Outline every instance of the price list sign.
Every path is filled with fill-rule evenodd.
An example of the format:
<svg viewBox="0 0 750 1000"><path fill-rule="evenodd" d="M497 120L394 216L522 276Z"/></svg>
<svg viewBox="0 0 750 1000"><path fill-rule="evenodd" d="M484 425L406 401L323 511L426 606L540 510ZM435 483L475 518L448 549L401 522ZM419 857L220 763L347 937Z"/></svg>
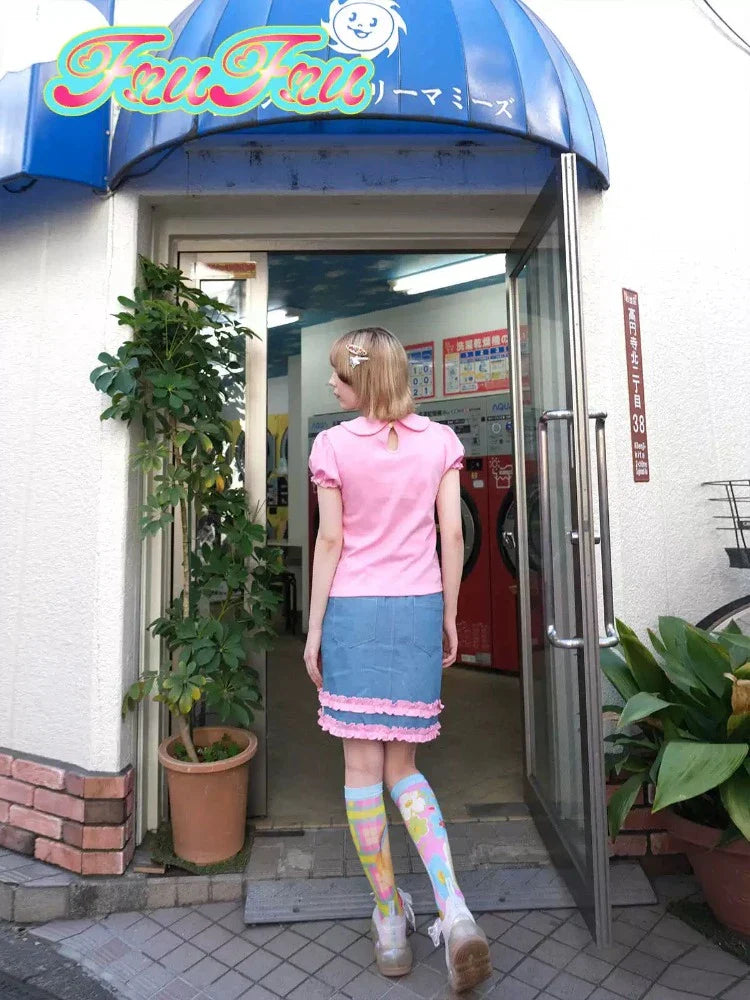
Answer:
<svg viewBox="0 0 750 1000"><path fill-rule="evenodd" d="M426 342L420 344L410 345L405 347L409 365L409 371L412 394L415 399L430 399L435 397L435 351L434 342Z"/></svg>
<svg viewBox="0 0 750 1000"><path fill-rule="evenodd" d="M648 451L646 414L638 294L631 290L623 289L623 303L630 411L633 472L635 482L648 482L650 478Z"/></svg>
<svg viewBox="0 0 750 1000"><path fill-rule="evenodd" d="M504 329L453 338L446 338L443 343L444 395L449 395L480 392L494 392L507 391L509 387L508 331Z"/></svg>

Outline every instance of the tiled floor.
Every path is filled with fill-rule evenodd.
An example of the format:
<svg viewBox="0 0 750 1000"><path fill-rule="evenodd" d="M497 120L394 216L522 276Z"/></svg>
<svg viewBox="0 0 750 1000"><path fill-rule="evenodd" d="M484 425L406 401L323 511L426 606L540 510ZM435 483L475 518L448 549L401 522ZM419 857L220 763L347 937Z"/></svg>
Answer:
<svg viewBox="0 0 750 1000"><path fill-rule="evenodd" d="M218 903L199 907L113 915L98 921L54 922L36 928L33 932L47 939L130 1000L271 1000L282 996L298 1000L381 1000L440 1000L452 995L446 983L443 951L434 949L426 933L427 920L421 920L411 940L416 962L410 975L394 982L383 979L374 971L367 920L246 927L240 904ZM692 894L696 887L689 878L656 879L659 903L653 906L620 908L615 911L614 945L604 952L595 948L579 914L575 910L517 911L483 915L480 920L491 941L493 976L479 991L463 997L486 997L495 1000L694 1000L698 997L750 1000L750 967L716 948L695 931L665 912L667 898Z"/></svg>

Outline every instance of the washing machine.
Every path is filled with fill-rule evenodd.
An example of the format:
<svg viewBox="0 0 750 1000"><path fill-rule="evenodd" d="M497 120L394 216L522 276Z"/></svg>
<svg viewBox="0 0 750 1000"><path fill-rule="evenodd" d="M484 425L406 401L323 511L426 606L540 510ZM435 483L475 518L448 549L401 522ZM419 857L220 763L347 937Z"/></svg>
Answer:
<svg viewBox="0 0 750 1000"><path fill-rule="evenodd" d="M513 509L513 429L510 393L503 393L483 399L487 442L489 520L490 524L490 577L492 632L492 668L508 673L519 673L520 667L517 632L517 598L518 588L514 561L515 549L514 523L508 521Z"/></svg>
<svg viewBox="0 0 750 1000"><path fill-rule="evenodd" d="M419 404L417 408L419 413L451 427L463 443L465 450L465 462L460 474L461 494L461 511L464 540L464 566L457 613L457 625L459 646L457 664L486 667L492 667L492 643L490 573L490 528L488 498L489 494L486 431L482 399L462 399Z"/></svg>
<svg viewBox="0 0 750 1000"><path fill-rule="evenodd" d="M542 648L544 644L544 624L542 616L542 563L538 476L535 452L535 422L527 420L526 461L526 482L529 578L531 597L531 622L532 644L533 648ZM493 569L493 581L497 577L503 590L509 576L513 581L511 585L517 604L518 565L516 525L517 517L516 492L512 481L505 491L496 516L496 545L492 552L498 566L497 555L505 571ZM493 440L493 424L490 419L489 436L491 449L499 450ZM505 422L507 431L512 435L512 424L510 418ZM516 656L520 670L520 656L517 649L517 630L513 630L516 637ZM495 643L501 641L495 629ZM506 447L512 450L512 440ZM499 433L500 429L496 428L494 433ZM493 607L494 614L497 603Z"/></svg>

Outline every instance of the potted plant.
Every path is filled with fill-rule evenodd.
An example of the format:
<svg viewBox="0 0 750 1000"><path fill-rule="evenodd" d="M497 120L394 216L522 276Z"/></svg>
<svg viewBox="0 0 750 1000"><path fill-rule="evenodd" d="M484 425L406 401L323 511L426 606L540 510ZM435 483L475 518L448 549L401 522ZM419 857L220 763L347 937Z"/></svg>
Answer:
<svg viewBox="0 0 750 1000"><path fill-rule="evenodd" d="M677 617L660 617L658 633L648 630L652 651L624 624L618 621L619 649L603 653L602 670L623 699L624 706L604 706L608 717L617 719L617 730L605 738L611 750L604 755L608 774L626 778L608 804L609 833L616 837L642 786L654 785L652 813L664 810L665 826L689 858L707 900L717 918L734 930L750 936L750 671L750 637L741 634L735 623L720 633L708 633Z"/></svg>
<svg viewBox="0 0 750 1000"><path fill-rule="evenodd" d="M248 729L261 702L257 672L248 663L248 651L269 649L274 635L270 620L278 599L270 587L281 568L280 550L267 548L265 522L250 508L238 471L243 467L235 453L241 422L231 419L232 409L244 400L245 339L255 335L230 314L235 310L185 283L181 271L140 257L141 284L130 298L117 298L127 311L116 314L120 324L131 328L132 334L114 354L102 353L90 381L112 401L100 418L133 422L143 436L133 455L133 465L149 476L151 487L142 506L141 535L154 535L176 522L175 544L180 546L183 591L148 629L162 640L165 655L161 670L145 673L124 693L123 717L148 695L169 707L174 731L159 746L159 759L167 771L174 847L178 856L202 865L232 857L244 846L249 763L257 748L257 737ZM220 725L195 727L193 723L197 707L215 714ZM194 524L204 528L196 544Z"/></svg>

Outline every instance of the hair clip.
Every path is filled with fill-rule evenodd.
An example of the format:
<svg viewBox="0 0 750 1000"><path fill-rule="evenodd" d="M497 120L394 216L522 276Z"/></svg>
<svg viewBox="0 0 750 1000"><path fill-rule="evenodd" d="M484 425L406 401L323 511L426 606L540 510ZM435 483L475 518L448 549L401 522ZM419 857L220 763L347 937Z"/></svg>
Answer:
<svg viewBox="0 0 750 1000"><path fill-rule="evenodd" d="M356 368L362 363L370 360L365 349L359 346L350 343L346 345L348 351L350 355L350 364L352 368Z"/></svg>

